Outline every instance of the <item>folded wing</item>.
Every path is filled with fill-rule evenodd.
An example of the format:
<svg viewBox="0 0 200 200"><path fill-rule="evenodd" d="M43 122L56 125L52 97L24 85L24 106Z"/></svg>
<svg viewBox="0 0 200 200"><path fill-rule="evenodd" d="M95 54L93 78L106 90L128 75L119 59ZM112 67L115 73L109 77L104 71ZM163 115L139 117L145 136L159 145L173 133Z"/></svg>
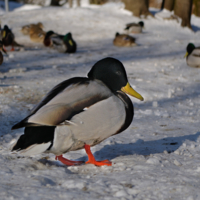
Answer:
<svg viewBox="0 0 200 200"><path fill-rule="evenodd" d="M108 98L112 95L110 90L101 82L93 81L86 78L76 77L78 78L73 78L65 81L54 87L44 98L31 112L26 118L12 127L12 129L15 129L23 127L32 126L39 126L43 125L52 126L58 125L62 123L66 120L70 120L75 114L82 112L85 108L89 107L102 100Z"/></svg>

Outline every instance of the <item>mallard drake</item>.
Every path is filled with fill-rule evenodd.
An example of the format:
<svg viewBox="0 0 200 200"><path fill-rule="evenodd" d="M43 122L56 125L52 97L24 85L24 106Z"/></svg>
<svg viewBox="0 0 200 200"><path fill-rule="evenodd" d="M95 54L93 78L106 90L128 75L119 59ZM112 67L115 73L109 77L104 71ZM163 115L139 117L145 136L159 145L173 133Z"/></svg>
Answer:
<svg viewBox="0 0 200 200"><path fill-rule="evenodd" d="M4 47L8 46L12 46L11 52L12 51L14 50L14 46L20 47L24 47L23 46L19 44L15 41L15 37L13 33L10 28L6 25L4 25L4 27L2 31L2 40Z"/></svg>
<svg viewBox="0 0 200 200"><path fill-rule="evenodd" d="M25 35L29 35L30 34L30 30L33 26L34 27L42 29L44 28L43 24L40 22L36 23L38 24L30 24L26 25L21 28L21 32Z"/></svg>
<svg viewBox="0 0 200 200"><path fill-rule="evenodd" d="M137 23L130 23L126 24L126 28L123 30L125 30L129 33L141 33L144 26L144 22L142 21L141 21Z"/></svg>
<svg viewBox="0 0 200 200"><path fill-rule="evenodd" d="M64 53L65 49L65 46L63 42L64 35L62 35L58 34L51 30L47 32L46 33L45 37L43 41L44 46L48 47L52 47L57 46L61 48Z"/></svg>
<svg viewBox="0 0 200 200"><path fill-rule="evenodd" d="M29 34L31 41L38 43L43 43L44 37L45 39L46 32L41 29L40 27L36 26L32 26L31 28L30 26L29 33Z"/></svg>
<svg viewBox="0 0 200 200"><path fill-rule="evenodd" d="M107 138L123 131L128 128L132 121L134 113L133 105L126 93L143 101L143 97L134 90L133 90L128 81L125 69L123 65L119 60L112 58L106 58L97 62L88 73L88 77L75 77L62 82L53 88L31 112L27 117L12 127L14 129L25 127L24 133L12 147L12 151L19 152L24 155L28 156L40 153L52 153L56 155L56 159L67 165L75 165L83 163L82 161L71 161L61 156L65 153L85 148L88 158L87 162L98 166L105 165L111 165L111 162L107 160L101 161L96 161L90 150L90 146L98 144Z"/></svg>
<svg viewBox="0 0 200 200"><path fill-rule="evenodd" d="M127 47L136 46L137 44L135 42L135 38L126 34L120 34L117 32L113 41L113 43L115 46L122 47Z"/></svg>
<svg viewBox="0 0 200 200"><path fill-rule="evenodd" d="M4 52L7 56L7 53L3 46L2 37L2 36L1 32L2 34L1 25L0 23L0 66L2 64L4 59L3 60L3 56L2 52Z"/></svg>
<svg viewBox="0 0 200 200"><path fill-rule="evenodd" d="M43 42L45 46L50 47L52 47L56 49L60 52L69 53L75 53L77 48L76 42L73 40L72 35L70 32L65 35L61 35L56 33L52 31L48 31L46 34L46 35Z"/></svg>
<svg viewBox="0 0 200 200"><path fill-rule="evenodd" d="M200 47L194 47L196 46L192 43L189 43L187 46L186 51L185 58L186 56L186 61L188 66L196 68L200 68Z"/></svg>

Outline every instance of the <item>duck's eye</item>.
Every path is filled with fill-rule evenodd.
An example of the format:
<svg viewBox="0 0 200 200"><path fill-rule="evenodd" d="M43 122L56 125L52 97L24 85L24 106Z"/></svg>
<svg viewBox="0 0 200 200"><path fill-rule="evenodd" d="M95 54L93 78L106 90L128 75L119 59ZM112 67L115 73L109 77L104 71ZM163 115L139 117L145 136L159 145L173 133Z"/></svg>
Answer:
<svg viewBox="0 0 200 200"><path fill-rule="evenodd" d="M116 72L117 75L121 75L121 72L119 71Z"/></svg>

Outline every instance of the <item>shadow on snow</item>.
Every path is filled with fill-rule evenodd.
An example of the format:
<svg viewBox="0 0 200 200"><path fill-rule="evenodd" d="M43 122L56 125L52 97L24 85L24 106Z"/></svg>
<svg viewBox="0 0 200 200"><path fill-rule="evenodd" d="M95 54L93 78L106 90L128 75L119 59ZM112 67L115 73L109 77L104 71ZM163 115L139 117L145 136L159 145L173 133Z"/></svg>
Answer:
<svg viewBox="0 0 200 200"><path fill-rule="evenodd" d="M145 141L141 139L138 140L134 143L124 144L120 144L106 145L101 149L94 154L97 159L113 159L120 156L124 156L136 154L140 155L144 155L144 156L152 154L161 153L166 150L169 153L173 152L179 148L186 140L193 141L195 142L198 138L200 136L200 132L196 132L198 133L191 135L187 135L175 137L167 137L162 139L149 141ZM100 156L104 154L104 157Z"/></svg>

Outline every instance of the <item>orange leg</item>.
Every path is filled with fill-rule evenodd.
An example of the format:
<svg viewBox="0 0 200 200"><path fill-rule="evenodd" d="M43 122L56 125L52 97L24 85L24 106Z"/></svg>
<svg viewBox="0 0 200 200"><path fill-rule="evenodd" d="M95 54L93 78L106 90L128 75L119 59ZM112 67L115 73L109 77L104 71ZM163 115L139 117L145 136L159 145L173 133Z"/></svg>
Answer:
<svg viewBox="0 0 200 200"><path fill-rule="evenodd" d="M80 165L84 163L84 161L72 161L65 158L61 155L60 156L56 156L55 159L58 160L64 164L70 166Z"/></svg>
<svg viewBox="0 0 200 200"><path fill-rule="evenodd" d="M13 44L12 47L11 51L15 51Z"/></svg>
<svg viewBox="0 0 200 200"><path fill-rule="evenodd" d="M88 162L87 160L86 164L93 164L97 166L101 166L105 165L110 166L112 165L112 162L108 161L110 160L96 161L95 158L90 149L90 145L85 144L85 146L84 147L86 152L88 156Z"/></svg>

